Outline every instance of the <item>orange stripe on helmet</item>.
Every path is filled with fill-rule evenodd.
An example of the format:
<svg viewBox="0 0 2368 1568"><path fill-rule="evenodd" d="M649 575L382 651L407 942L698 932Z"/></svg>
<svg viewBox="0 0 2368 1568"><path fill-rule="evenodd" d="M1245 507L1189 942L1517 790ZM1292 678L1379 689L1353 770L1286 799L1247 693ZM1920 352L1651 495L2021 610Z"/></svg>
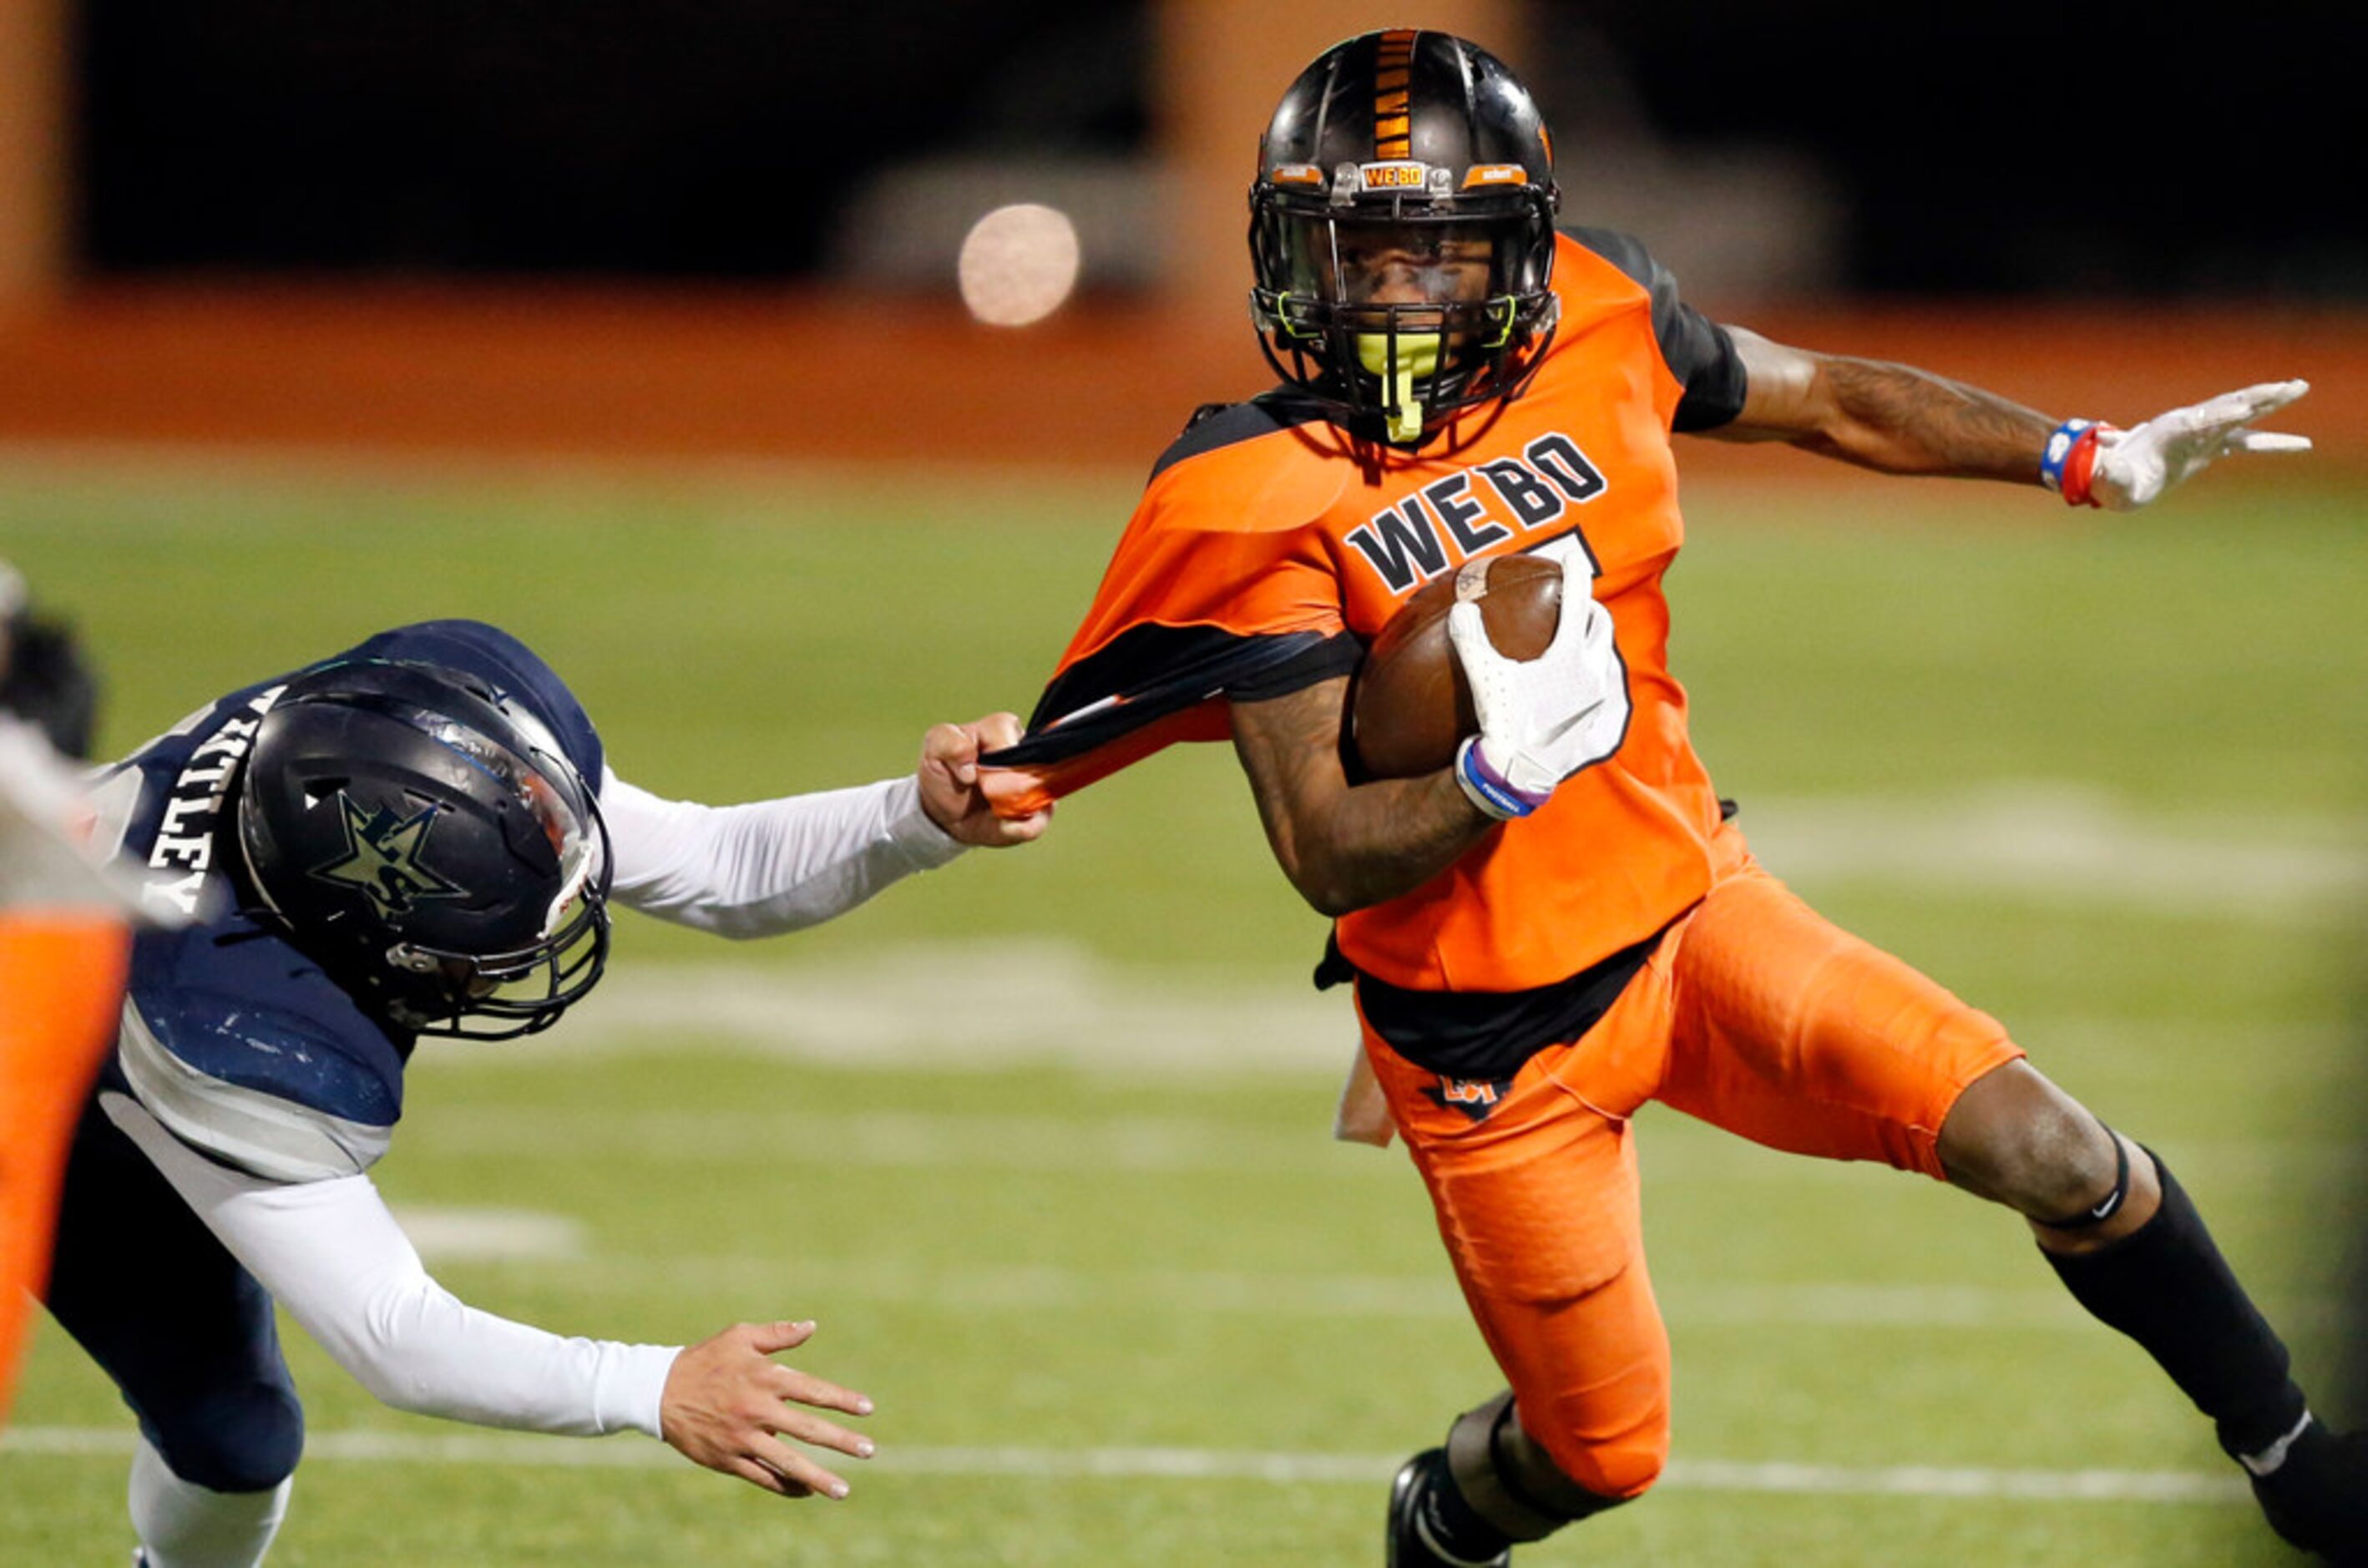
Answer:
<svg viewBox="0 0 2368 1568"><path fill-rule="evenodd" d="M1375 156L1382 160L1403 159L1410 155L1408 108L1412 55L1417 33L1416 29L1392 29L1383 32L1377 45L1374 96Z"/></svg>

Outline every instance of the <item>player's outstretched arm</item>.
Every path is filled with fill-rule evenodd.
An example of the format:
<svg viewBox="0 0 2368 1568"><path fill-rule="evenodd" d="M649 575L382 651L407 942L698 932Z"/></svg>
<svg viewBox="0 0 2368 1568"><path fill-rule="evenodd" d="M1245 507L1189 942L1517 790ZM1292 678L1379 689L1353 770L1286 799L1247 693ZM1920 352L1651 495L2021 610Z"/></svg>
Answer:
<svg viewBox="0 0 2368 1568"><path fill-rule="evenodd" d="M1050 823L1050 808L1008 819L996 816L981 786L976 758L1020 733L1018 717L1001 712L962 724L939 724L927 733L915 773L863 786L723 807L661 799L607 771L599 798L614 857L613 898L637 911L735 938L773 936L810 926L845 913L905 876L944 865L972 846L1001 847L1035 839Z"/></svg>
<svg viewBox="0 0 2368 1568"><path fill-rule="evenodd" d="M1018 743L1025 728L1016 714L1000 711L966 723L939 723L925 733L917 774L922 807L932 821L956 841L974 846L1005 847L1040 837L1051 821L1051 806L1008 820L996 814L981 784L977 759L982 754Z"/></svg>
<svg viewBox="0 0 2368 1568"><path fill-rule="evenodd" d="M1733 422L1704 433L1731 441L1777 440L1884 472L2036 482L2040 457L2056 422L2046 415L1979 389L1904 365L1824 354L1783 345L1732 325L1727 329L1746 370L1744 408Z"/></svg>
<svg viewBox="0 0 2368 1568"><path fill-rule="evenodd" d="M145 1108L120 1094L104 1095L101 1107L230 1252L345 1369L379 1399L401 1410L492 1426L587 1437L633 1428L662 1438L694 1461L784 1495L847 1495L844 1480L782 1441L782 1437L867 1459L872 1443L816 1412L870 1415L866 1396L771 1360L812 1337L813 1323L741 1324L687 1348L564 1337L468 1306L435 1282L366 1174L295 1183L268 1180L204 1158L175 1136Z"/></svg>
<svg viewBox="0 0 2368 1568"><path fill-rule="evenodd" d="M2124 432L2086 420L2060 421L1990 392L1905 365L1829 355L1782 345L1746 330L1729 327L1748 379L1744 407L1735 422L1706 433L1729 440L1778 440L1884 472L1992 479L2047 485L2072 502L2125 511L2146 504L2226 454L2307 450L2307 438L2254 430L2251 425L2303 395L2308 385L2299 381L2265 383L2161 415Z"/></svg>
<svg viewBox="0 0 2368 1568"><path fill-rule="evenodd" d="M781 1439L784 1436L859 1458L871 1457L872 1441L812 1412L822 1409L860 1416L872 1413L869 1397L778 1363L771 1357L807 1343L816 1327L813 1322L736 1324L677 1355L666 1382L661 1409L663 1439L693 1461L787 1497L823 1494L837 1499L848 1495L848 1483Z"/></svg>
<svg viewBox="0 0 2368 1568"><path fill-rule="evenodd" d="M1277 861L1294 886L1318 912L1335 916L1408 892L1446 869L1496 823L1468 801L1451 767L1419 778L1350 784L1342 758L1349 678L1342 676L1278 698L1231 704L1232 734Z"/></svg>

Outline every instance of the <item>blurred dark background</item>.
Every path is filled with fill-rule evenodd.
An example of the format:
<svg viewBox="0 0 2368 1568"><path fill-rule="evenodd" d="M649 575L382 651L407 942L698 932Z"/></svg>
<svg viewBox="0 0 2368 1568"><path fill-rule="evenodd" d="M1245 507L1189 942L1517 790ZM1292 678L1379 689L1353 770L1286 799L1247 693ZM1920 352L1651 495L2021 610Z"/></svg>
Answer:
<svg viewBox="0 0 2368 1568"><path fill-rule="evenodd" d="M1141 285L1156 267L1157 200L1159 6L1147 0L1047 0L993 7L957 0L424 0L400 6L328 6L290 0L87 0L73 25L80 96L77 259L90 272L309 269L902 280L896 254L944 250L921 209L954 190L1032 171L1125 217L1104 242L1086 233L1088 282ZM2368 119L2359 82L2368 23L2349 6L1900 6L1805 0L1788 6L1600 1L1528 6L1508 55L1540 91L1558 132L1569 217L1631 224L1656 241L1697 223L1723 230L1737 272L1777 292L1835 289L1912 295L2368 298ZM1254 97L1269 102L1288 79L1259 60ZM1372 25L1423 21L1421 6L1373 7ZM1237 128L1245 185L1258 125ZM882 233L908 243L882 259Z"/></svg>
<svg viewBox="0 0 2368 1568"><path fill-rule="evenodd" d="M325 7L298 0L229 0L195 7L167 0L89 0L83 10L80 68L85 97L83 245L100 269L374 267L754 276L814 271L865 183L899 163L951 152L1010 157L1145 154L1148 6L1097 0L1040 0L1021 7L922 0L428 0L401 6Z"/></svg>
<svg viewBox="0 0 2368 1568"><path fill-rule="evenodd" d="M0 0L0 438L379 450L906 458L912 430L928 430L933 460L1136 466L1197 403L1251 394L1270 380L1246 324L1246 195L1259 131L1290 78L1328 43L1375 26L1434 26L1491 47L1534 85L1554 127L1565 220L1640 234L1700 308L1786 341L1925 364L2043 407L2122 419L2264 377L2305 376L2315 391L2297 416L2328 464L2368 465L2368 122L2353 76L2368 51L2368 18L2330 4L1930 6L1691 0L1043 0L1000 6L925 0L438 0L354 6L287 0ZM1053 208L1075 228L1036 324L1016 332L957 290L959 255L987 215L1018 203ZM988 264L1015 278L1050 251Z"/></svg>

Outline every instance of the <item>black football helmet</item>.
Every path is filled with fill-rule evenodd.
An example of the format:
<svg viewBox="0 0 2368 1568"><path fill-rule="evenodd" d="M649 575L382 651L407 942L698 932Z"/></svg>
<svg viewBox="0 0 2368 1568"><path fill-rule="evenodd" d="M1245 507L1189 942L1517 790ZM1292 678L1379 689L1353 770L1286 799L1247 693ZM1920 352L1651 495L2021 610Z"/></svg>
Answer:
<svg viewBox="0 0 2368 1568"><path fill-rule="evenodd" d="M1286 91L1261 142L1258 173L1251 188L1252 312L1267 358L1278 374L1331 407L1349 428L1407 445L1445 414L1518 392L1544 353L1555 326L1556 302L1550 290L1557 203L1549 136L1530 92L1499 60L1463 40L1430 30L1395 29L1365 34L1335 46L1314 62Z"/></svg>
<svg viewBox="0 0 2368 1568"><path fill-rule="evenodd" d="M594 793L541 722L473 676L418 662L352 661L312 670L290 682L261 722L238 789L237 830L244 868L263 916L373 1011L409 1031L503 1040L544 1029L599 980L609 948L609 849Z"/></svg>

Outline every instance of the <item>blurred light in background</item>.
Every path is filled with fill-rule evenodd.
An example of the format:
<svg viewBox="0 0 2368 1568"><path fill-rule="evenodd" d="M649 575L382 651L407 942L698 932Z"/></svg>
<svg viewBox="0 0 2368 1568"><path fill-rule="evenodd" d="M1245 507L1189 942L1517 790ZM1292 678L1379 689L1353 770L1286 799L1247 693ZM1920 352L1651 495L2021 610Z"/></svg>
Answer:
<svg viewBox="0 0 2368 1568"><path fill-rule="evenodd" d="M1078 235L1069 218L1058 210L1033 202L997 207L979 219L962 242L957 264L959 286L965 305L980 322L996 326L1025 326L1046 317L1065 301L1076 280L1079 266Z"/></svg>

